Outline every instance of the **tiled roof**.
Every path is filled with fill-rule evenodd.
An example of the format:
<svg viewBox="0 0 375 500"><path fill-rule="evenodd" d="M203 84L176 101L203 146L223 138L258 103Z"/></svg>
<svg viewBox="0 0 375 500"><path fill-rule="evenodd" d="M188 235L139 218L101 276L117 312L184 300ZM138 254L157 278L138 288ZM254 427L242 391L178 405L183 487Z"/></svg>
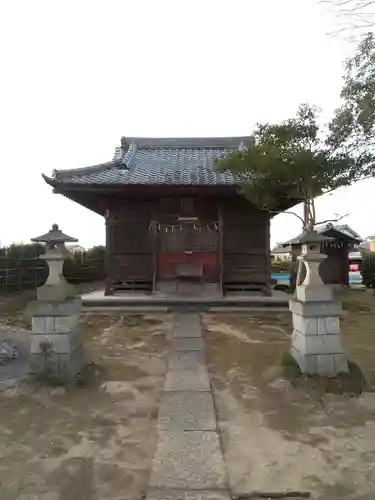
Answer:
<svg viewBox="0 0 375 500"><path fill-rule="evenodd" d="M293 250L292 249L290 245L285 245L282 243L278 243L271 251L271 253L276 254L282 254L289 253Z"/></svg>
<svg viewBox="0 0 375 500"><path fill-rule="evenodd" d="M183 138L179 139L145 138L122 138L121 147L116 149L113 160L107 163L78 169L54 171L52 178L44 176L47 182L54 186L63 184L96 185L234 185L241 179L230 172L219 172L214 169L214 161L230 151L244 146L248 142L248 137L234 137L232 138Z"/></svg>
<svg viewBox="0 0 375 500"><path fill-rule="evenodd" d="M358 244L361 240L361 237L353 230L349 226L345 224L333 224L335 223L330 223L316 225L314 229L318 233L326 236L334 232L343 237L347 241ZM298 243L303 233L300 234L300 235L284 243L284 246L287 246L291 244Z"/></svg>
<svg viewBox="0 0 375 500"><path fill-rule="evenodd" d="M343 234L350 238L352 238L359 241L362 239L358 233L356 232L346 224L340 224L330 223L331 222L324 224L315 226L315 230L321 233L326 232L330 230L338 232Z"/></svg>

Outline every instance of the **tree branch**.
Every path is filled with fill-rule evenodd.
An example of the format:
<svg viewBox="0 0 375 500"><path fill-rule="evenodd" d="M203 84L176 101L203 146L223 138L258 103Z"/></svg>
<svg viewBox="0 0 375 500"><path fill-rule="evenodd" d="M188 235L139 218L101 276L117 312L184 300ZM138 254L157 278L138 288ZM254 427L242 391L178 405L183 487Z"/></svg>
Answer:
<svg viewBox="0 0 375 500"><path fill-rule="evenodd" d="M316 225L324 224L330 222L337 222L341 220L349 215L349 213L348 213L344 215L339 217L340 218L334 219L330 219L322 221L316 223Z"/></svg>
<svg viewBox="0 0 375 500"><path fill-rule="evenodd" d="M305 222L303 218L294 212L288 211L284 211L268 210L270 213L279 214L289 214L293 215L299 219L302 223L303 224L305 224Z"/></svg>

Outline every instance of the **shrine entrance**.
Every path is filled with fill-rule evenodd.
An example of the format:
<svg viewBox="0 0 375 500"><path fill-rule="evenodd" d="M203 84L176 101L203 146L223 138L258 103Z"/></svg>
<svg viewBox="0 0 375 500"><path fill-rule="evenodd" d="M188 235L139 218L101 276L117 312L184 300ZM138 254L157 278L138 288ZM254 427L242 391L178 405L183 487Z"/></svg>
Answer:
<svg viewBox="0 0 375 500"><path fill-rule="evenodd" d="M157 231L157 271L156 280L158 289L163 282L174 283L176 292L180 289L180 285L199 285L203 289L207 283L214 283L219 285L221 274L219 252L219 225L216 221L207 223L183 221L177 224L158 224Z"/></svg>

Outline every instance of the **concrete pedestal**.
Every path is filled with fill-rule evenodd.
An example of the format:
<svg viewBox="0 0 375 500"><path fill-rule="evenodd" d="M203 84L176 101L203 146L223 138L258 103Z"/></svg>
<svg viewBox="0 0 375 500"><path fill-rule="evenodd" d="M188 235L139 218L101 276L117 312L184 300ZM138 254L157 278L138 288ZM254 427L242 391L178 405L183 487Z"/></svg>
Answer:
<svg viewBox="0 0 375 500"><path fill-rule="evenodd" d="M62 301L37 301L28 305L28 312L32 317L32 333L30 349L30 361L29 370L31 374L47 376L63 382L73 381L82 370L84 363L84 359L78 323L81 306L81 298L69 298Z"/></svg>

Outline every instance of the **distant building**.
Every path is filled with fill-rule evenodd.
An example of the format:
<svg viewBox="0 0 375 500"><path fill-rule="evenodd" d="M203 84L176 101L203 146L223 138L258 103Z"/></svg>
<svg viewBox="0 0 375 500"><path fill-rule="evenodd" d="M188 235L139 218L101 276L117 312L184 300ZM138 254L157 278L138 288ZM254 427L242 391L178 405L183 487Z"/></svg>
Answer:
<svg viewBox="0 0 375 500"><path fill-rule="evenodd" d="M290 245L284 246L284 244L282 243L278 243L271 251L271 260L274 262L290 261L292 258L291 250L292 250Z"/></svg>
<svg viewBox="0 0 375 500"><path fill-rule="evenodd" d="M85 252L86 250L85 248L77 244L67 244L66 247L70 252L74 254L74 253L81 252Z"/></svg>
<svg viewBox="0 0 375 500"><path fill-rule="evenodd" d="M347 285L349 282L349 277L350 253L357 250L362 240L359 234L354 231L347 224L337 224L329 223L316 225L314 230L323 235L333 239L321 245L321 252L327 254L327 259L320 265L320 273L323 281L328 284L340 284ZM292 247L292 261L295 263L301 251L301 244L299 243L300 235L288 241L283 246L288 250Z"/></svg>

